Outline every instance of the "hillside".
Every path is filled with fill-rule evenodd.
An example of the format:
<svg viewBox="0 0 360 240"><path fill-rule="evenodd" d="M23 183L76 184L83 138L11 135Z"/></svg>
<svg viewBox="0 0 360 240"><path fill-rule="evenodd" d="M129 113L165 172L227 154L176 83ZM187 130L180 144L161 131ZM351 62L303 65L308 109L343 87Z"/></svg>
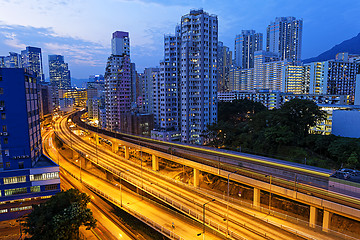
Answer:
<svg viewBox="0 0 360 240"><path fill-rule="evenodd" d="M358 35L350 39L346 40L330 49L322 53L316 57L310 58L303 60L304 63L307 63L319 61L324 61L332 59L335 59L336 54L342 52L347 52L353 54L360 54L360 32Z"/></svg>

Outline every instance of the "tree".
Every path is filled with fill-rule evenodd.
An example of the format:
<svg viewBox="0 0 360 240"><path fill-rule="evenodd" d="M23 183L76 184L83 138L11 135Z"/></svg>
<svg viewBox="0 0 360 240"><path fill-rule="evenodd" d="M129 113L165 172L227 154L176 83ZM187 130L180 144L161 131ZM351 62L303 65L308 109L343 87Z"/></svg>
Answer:
<svg viewBox="0 0 360 240"><path fill-rule="evenodd" d="M87 204L90 202L90 198L87 194L83 193L76 189L71 189L66 191L63 191L53 196L46 202L39 205L33 205L33 210L27 217L24 224L26 233L32 236L30 239L39 240L55 239L62 240L74 240L79 239L79 227L83 225L87 227L86 229L88 230L96 227L96 221L93 217L91 210L87 208Z"/></svg>
<svg viewBox="0 0 360 240"><path fill-rule="evenodd" d="M325 112L319 109L319 108L314 101L301 99L292 99L282 105L278 112L281 120L281 124L289 126L290 130L301 140L308 135L310 127L315 126L317 122L325 119Z"/></svg>
<svg viewBox="0 0 360 240"><path fill-rule="evenodd" d="M236 125L241 122L247 121L248 120L254 115L259 112L267 110L265 106L259 102L255 102L247 99L238 99L240 100L235 100L232 102L219 102L218 107L218 118L219 122L223 121L224 122L228 122L232 124Z"/></svg>

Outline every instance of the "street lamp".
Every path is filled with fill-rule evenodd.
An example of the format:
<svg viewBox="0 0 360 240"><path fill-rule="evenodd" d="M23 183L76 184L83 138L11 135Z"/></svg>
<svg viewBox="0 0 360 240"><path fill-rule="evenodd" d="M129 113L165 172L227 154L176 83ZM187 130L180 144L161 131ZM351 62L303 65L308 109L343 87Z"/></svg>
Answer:
<svg viewBox="0 0 360 240"><path fill-rule="evenodd" d="M233 172L232 172L228 174L228 181L227 196L227 212L226 216L227 226L226 236L228 237L228 232L229 234L228 228L229 216L228 218L229 208L229 200L230 202L229 195L229 178L231 174L237 173L237 171Z"/></svg>
<svg viewBox="0 0 360 240"><path fill-rule="evenodd" d="M265 177L270 177L269 184L270 184L269 189L269 212L271 209L271 198L272 194L271 189L272 179L272 175L265 175Z"/></svg>
<svg viewBox="0 0 360 240"><path fill-rule="evenodd" d="M119 175L119 183L120 197L120 202L122 208L122 193L121 178L121 173L123 172L120 172Z"/></svg>
<svg viewBox="0 0 360 240"><path fill-rule="evenodd" d="M209 202L213 202L216 200L214 199L211 200L203 204L203 232L196 235L199 236L202 234L203 234L203 239L205 240L205 208L206 204L211 203Z"/></svg>

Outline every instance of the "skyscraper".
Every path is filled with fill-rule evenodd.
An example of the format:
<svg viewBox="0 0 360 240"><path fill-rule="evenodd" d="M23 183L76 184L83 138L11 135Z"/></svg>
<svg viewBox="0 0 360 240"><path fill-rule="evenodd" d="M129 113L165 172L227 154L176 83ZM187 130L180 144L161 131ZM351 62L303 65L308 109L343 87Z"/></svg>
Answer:
<svg viewBox="0 0 360 240"><path fill-rule="evenodd" d="M180 51L180 26L176 26L175 35L165 35L164 40L164 60L160 64L160 75L158 81L155 82L154 87L154 121L157 128L164 131L175 131L179 133L180 129L180 113L181 109L180 104L180 73L179 69ZM169 133L170 136L175 133Z"/></svg>
<svg viewBox="0 0 360 240"><path fill-rule="evenodd" d="M130 111L131 107L131 80L130 57L130 46L129 33L126 32L117 31L113 33L111 43L112 49L112 53L108 59L105 74L105 94L106 116L106 126L102 126L111 130L115 130L119 129L120 123L120 115Z"/></svg>
<svg viewBox="0 0 360 240"><path fill-rule="evenodd" d="M27 69L33 72L39 82L44 82L45 78L43 73L42 56L41 52L41 48L33 47L28 46L27 48L26 46L26 50L21 51L22 67Z"/></svg>
<svg viewBox="0 0 360 240"><path fill-rule="evenodd" d="M243 30L241 34L237 35L236 34L235 43L235 65L242 68L243 69L253 68L254 66L254 53L263 49L263 34L261 33L257 33L256 34L254 30Z"/></svg>
<svg viewBox="0 0 360 240"><path fill-rule="evenodd" d="M191 10L189 14L182 16L181 21L181 30L180 66L181 100L181 138L183 142L202 144L204 143L203 133L207 126L217 121L217 64L218 26L218 20L216 15L211 15L201 10Z"/></svg>
<svg viewBox="0 0 360 240"><path fill-rule="evenodd" d="M64 56L60 55L49 55L48 58L49 63L49 67L50 83L55 85L58 89L67 89L71 88L71 82L70 71L68 68L68 63L64 63Z"/></svg>
<svg viewBox="0 0 360 240"><path fill-rule="evenodd" d="M159 78L159 68L157 67L155 68L145 68L144 70L144 74L142 74L141 82L142 88L143 102L142 108L144 113L153 113L154 111L154 83L159 80L156 79Z"/></svg>
<svg viewBox="0 0 360 240"><path fill-rule="evenodd" d="M159 139L174 140L179 140L179 130L182 142L201 144L205 143L203 135L207 126L217 121L217 73L218 35L218 20L216 15L211 15L201 10L192 10L181 18L181 24L176 26L175 31L175 35L166 35L164 41L164 59L160 64L160 76L154 84L154 105L155 125L158 131L152 131L152 137Z"/></svg>
<svg viewBox="0 0 360 240"><path fill-rule="evenodd" d="M229 87L229 72L232 65L232 53L229 49L229 48L223 45L223 42L219 41L218 43L217 64L217 73L218 91L221 92L228 91Z"/></svg>
<svg viewBox="0 0 360 240"><path fill-rule="evenodd" d="M1 181L0 188L1 193L0 196L0 221L13 218L17 218L24 214L29 212L32 208L32 204L38 204L46 198L60 191L59 167L53 162L42 154L42 141L40 129L39 106L37 77L32 71L21 68L0 68L0 122L1 126L0 143L0 177Z"/></svg>
<svg viewBox="0 0 360 240"><path fill-rule="evenodd" d="M271 22L267 29L266 51L278 53L280 60L287 60L295 64L300 63L301 59L302 35L303 19L297 19L294 17L276 17L275 22Z"/></svg>

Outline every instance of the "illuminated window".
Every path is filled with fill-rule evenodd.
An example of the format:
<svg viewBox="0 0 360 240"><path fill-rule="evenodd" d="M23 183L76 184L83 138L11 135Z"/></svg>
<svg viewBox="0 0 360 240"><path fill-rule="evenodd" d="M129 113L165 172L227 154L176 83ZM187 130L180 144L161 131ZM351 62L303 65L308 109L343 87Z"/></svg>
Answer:
<svg viewBox="0 0 360 240"><path fill-rule="evenodd" d="M4 180L4 184L11 184L15 183L26 182L26 176L17 176L15 177L7 177L2 180Z"/></svg>
<svg viewBox="0 0 360 240"><path fill-rule="evenodd" d="M40 186L33 186L30 188L31 192L40 192Z"/></svg>
<svg viewBox="0 0 360 240"><path fill-rule="evenodd" d="M27 188L17 188L13 189L5 189L4 191L4 195L7 196L19 194L27 193Z"/></svg>

